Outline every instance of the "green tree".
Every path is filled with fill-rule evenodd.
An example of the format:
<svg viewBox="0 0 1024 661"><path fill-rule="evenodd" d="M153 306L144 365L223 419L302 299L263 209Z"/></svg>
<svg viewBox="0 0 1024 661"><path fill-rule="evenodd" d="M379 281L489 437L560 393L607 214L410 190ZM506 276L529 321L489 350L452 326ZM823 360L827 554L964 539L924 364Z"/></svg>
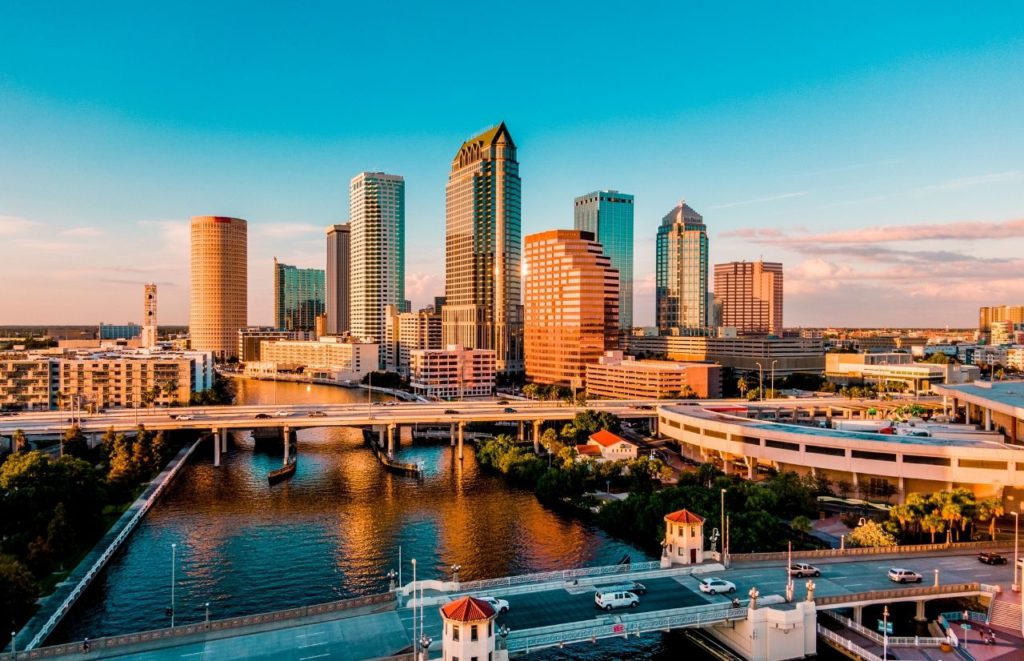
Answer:
<svg viewBox="0 0 1024 661"><path fill-rule="evenodd" d="M28 451L28 442L24 432L20 429L16 429L12 438L12 449L14 453L23 453Z"/></svg>
<svg viewBox="0 0 1024 661"><path fill-rule="evenodd" d="M1006 513L1001 499L993 497L978 501L976 511L976 515L979 521L984 522L988 521L988 531L992 541L995 541L996 533L996 519Z"/></svg>
<svg viewBox="0 0 1024 661"><path fill-rule="evenodd" d="M862 525L853 530L846 538L847 544L852 547L882 547L895 546L897 542L894 536L887 532L883 527L873 520L868 520Z"/></svg>
<svg viewBox="0 0 1024 661"><path fill-rule="evenodd" d="M82 459L87 459L90 454L86 438L80 427L76 424L69 428L64 435L62 445L62 453L68 455Z"/></svg>
<svg viewBox="0 0 1024 661"><path fill-rule="evenodd" d="M746 397L746 394L750 387L748 382L745 376L740 376L737 380L736 385L738 393L739 391L740 398Z"/></svg>
<svg viewBox="0 0 1024 661"><path fill-rule="evenodd" d="M60 564L63 569L64 562L73 555L77 547L77 543L75 531L68 521L66 507L62 501L55 509L53 516L47 527L46 545L52 555Z"/></svg>
<svg viewBox="0 0 1024 661"><path fill-rule="evenodd" d="M794 531L799 533L802 535L807 535L812 531L812 527L810 518L804 515L799 515L791 520L790 526Z"/></svg>
<svg viewBox="0 0 1024 661"><path fill-rule="evenodd" d="M38 587L31 573L26 566L16 558L10 555L0 555L0 621L6 625L13 622L20 624L26 620L34 608L38 593ZM0 631L6 632L8 629L5 625Z"/></svg>

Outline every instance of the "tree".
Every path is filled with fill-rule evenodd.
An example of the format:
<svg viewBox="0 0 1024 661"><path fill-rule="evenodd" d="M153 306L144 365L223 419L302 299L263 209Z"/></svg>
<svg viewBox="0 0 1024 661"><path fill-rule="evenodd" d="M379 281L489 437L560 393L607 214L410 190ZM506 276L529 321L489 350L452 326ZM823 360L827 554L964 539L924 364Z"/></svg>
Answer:
<svg viewBox="0 0 1024 661"><path fill-rule="evenodd" d="M977 502L976 513L978 520L984 522L989 521L988 531L992 541L995 541L996 531L996 519L1006 513L1001 499L992 497Z"/></svg>
<svg viewBox="0 0 1024 661"><path fill-rule="evenodd" d="M812 531L812 527L810 518L804 515L800 515L792 519L790 526L794 531L803 535L807 535Z"/></svg>
<svg viewBox="0 0 1024 661"><path fill-rule="evenodd" d="M8 555L0 555L0 622L7 624L13 622L21 623L27 618L33 609L38 595L38 588L29 570L15 557ZM6 632L8 628L1 629Z"/></svg>
<svg viewBox="0 0 1024 661"><path fill-rule="evenodd" d="M895 537L882 528L883 527L873 520L868 520L862 525L853 530L846 538L847 543L852 547L881 547L896 546L897 543Z"/></svg>
<svg viewBox="0 0 1024 661"><path fill-rule="evenodd" d="M739 391L740 398L746 397L746 394L749 389L749 384L745 376L740 376L737 380L736 385L738 393Z"/></svg>
<svg viewBox="0 0 1024 661"><path fill-rule="evenodd" d="M75 531L67 520L66 506L61 501L55 509L53 517L48 524L47 531L46 546L54 558L58 560L62 568L65 560L73 555L77 547Z"/></svg>
<svg viewBox="0 0 1024 661"><path fill-rule="evenodd" d="M12 451L15 453L23 453L28 451L28 442L24 432L20 429L16 429L12 438Z"/></svg>
<svg viewBox="0 0 1024 661"><path fill-rule="evenodd" d="M63 454L83 459L88 458L89 450L85 435L82 432L80 427L76 424L69 428L66 432L63 438L62 451Z"/></svg>

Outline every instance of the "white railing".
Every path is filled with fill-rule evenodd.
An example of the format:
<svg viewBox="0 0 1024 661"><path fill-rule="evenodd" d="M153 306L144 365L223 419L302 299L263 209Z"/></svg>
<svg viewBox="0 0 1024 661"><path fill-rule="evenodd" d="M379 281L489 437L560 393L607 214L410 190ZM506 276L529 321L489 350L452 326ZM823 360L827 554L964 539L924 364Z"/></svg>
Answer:
<svg viewBox="0 0 1024 661"><path fill-rule="evenodd" d="M948 638L944 637L898 636L889 636L887 645L895 647L936 647L949 642ZM881 645L884 641L884 636L842 615L829 611L821 611L854 632Z"/></svg>
<svg viewBox="0 0 1024 661"><path fill-rule="evenodd" d="M882 661L881 657L863 648L849 640L831 631L818 623L817 628L818 635L826 639L835 643L844 649L856 655L864 661Z"/></svg>

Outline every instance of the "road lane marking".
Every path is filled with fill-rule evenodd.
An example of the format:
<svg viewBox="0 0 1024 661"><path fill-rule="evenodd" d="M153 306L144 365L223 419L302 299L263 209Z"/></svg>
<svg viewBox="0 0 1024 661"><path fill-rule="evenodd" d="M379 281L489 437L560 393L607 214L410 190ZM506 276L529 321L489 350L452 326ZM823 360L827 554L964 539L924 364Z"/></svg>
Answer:
<svg viewBox="0 0 1024 661"><path fill-rule="evenodd" d="M328 657L331 655L328 652L323 654L314 655L310 656L300 657L300 661L307 661L313 659Z"/></svg>

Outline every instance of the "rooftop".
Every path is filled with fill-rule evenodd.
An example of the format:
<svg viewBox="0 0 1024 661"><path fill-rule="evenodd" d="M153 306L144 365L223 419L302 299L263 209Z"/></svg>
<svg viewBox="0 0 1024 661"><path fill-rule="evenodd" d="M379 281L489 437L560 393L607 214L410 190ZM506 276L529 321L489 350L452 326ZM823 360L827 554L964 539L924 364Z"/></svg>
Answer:
<svg viewBox="0 0 1024 661"><path fill-rule="evenodd" d="M998 408L1004 412L1010 414L1010 407L1017 410L1011 414L1024 417L1024 380L1012 381L976 382L972 384L942 385L934 385L933 389L940 394L947 395L962 395L973 403L986 404L994 408ZM977 385L983 383L987 385Z"/></svg>
<svg viewBox="0 0 1024 661"><path fill-rule="evenodd" d="M607 430L600 430L588 438L601 446L608 447L623 442L632 445L636 444L615 434Z"/></svg>
<svg viewBox="0 0 1024 661"><path fill-rule="evenodd" d="M676 523L693 524L702 524L706 520L702 517L685 509L683 509L671 513L665 516L666 520Z"/></svg>
<svg viewBox="0 0 1024 661"><path fill-rule="evenodd" d="M484 601L467 595L461 598L444 605L440 610L444 618L451 620L462 622L473 622L486 620L494 616L495 612L491 605Z"/></svg>

